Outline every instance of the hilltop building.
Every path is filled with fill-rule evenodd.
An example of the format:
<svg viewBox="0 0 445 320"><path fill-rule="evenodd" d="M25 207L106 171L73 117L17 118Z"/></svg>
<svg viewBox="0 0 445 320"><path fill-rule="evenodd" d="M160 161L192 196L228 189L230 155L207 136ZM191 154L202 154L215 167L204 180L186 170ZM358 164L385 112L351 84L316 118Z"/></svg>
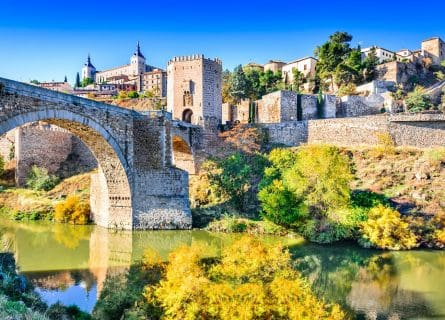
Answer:
<svg viewBox="0 0 445 320"><path fill-rule="evenodd" d="M318 60L312 57L307 57L299 59L294 61L290 62L282 67L282 74L285 84L292 84L294 79L293 70L297 70L301 72L305 78L310 78L315 76L315 70L316 64Z"/></svg>
<svg viewBox="0 0 445 320"><path fill-rule="evenodd" d="M82 69L82 80L86 79L88 78L93 80L94 81L96 77L96 69L91 62L91 59L89 54L88 53L87 61Z"/></svg>
<svg viewBox="0 0 445 320"><path fill-rule="evenodd" d="M287 64L286 63L281 61L270 60L269 62L264 65L264 70L265 72L271 70L269 71L275 72L273 73L281 72L283 67Z"/></svg>
<svg viewBox="0 0 445 320"><path fill-rule="evenodd" d="M362 54L362 59L365 59L371 52L374 49L380 63L384 63L392 61L407 62L414 62L419 59L426 58L431 58L433 65L440 65L442 61L445 61L445 43L440 37L434 37L429 39L422 41L421 45L421 49L412 51L408 49L403 49L396 52L377 46L372 46L361 50Z"/></svg>
<svg viewBox="0 0 445 320"><path fill-rule="evenodd" d="M140 92L152 91L154 96L162 97L166 97L166 72L159 68L146 64L146 57L142 54L139 42L137 42L136 50L130 58L130 63L125 65L101 71L97 71L91 61L90 55L88 55L87 61L82 69L82 80L88 78L92 79L97 84L112 84L116 85L116 90L136 90Z"/></svg>
<svg viewBox="0 0 445 320"><path fill-rule="evenodd" d="M37 85L37 86L54 91L56 91L66 93L72 93L73 89L69 83L64 81L65 82L57 82L54 81L50 82L42 82L38 84Z"/></svg>
<svg viewBox="0 0 445 320"><path fill-rule="evenodd" d="M207 59L202 55L192 55L188 56L175 57L168 62L167 71L167 110L173 113L173 118L197 125L206 127L210 125L217 125L221 124L222 104L221 88L222 84L222 62L218 59Z"/></svg>

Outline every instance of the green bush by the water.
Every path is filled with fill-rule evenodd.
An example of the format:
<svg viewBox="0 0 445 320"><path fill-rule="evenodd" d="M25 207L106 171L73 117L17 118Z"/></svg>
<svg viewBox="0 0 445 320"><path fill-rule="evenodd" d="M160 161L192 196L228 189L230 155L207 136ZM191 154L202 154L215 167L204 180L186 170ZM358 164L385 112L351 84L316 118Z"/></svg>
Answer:
<svg viewBox="0 0 445 320"><path fill-rule="evenodd" d="M60 180L57 176L48 174L48 170L44 168L40 168L36 166L32 166L32 167L26 178L26 184L28 188L35 190L41 190L48 191L55 187Z"/></svg>

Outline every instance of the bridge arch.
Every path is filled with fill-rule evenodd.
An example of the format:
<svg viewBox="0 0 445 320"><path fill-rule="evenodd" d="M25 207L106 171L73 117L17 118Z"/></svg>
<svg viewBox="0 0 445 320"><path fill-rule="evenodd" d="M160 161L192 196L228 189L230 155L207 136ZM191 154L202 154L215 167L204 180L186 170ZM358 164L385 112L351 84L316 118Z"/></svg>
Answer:
<svg viewBox="0 0 445 320"><path fill-rule="evenodd" d="M173 163L176 167L187 172L192 175L196 174L196 167L193 150L189 144L184 138L179 135L173 135L172 140Z"/></svg>
<svg viewBox="0 0 445 320"><path fill-rule="evenodd" d="M96 158L99 165L99 173L92 178L91 189L91 201L94 221L99 225L111 228L132 229L185 229L191 227L191 215L188 196L188 173L171 166L171 114L163 112L154 112L144 113L98 102L6 79L0 78L0 134L28 123L42 121L58 126L71 132L82 140Z"/></svg>
<svg viewBox="0 0 445 320"><path fill-rule="evenodd" d="M69 110L51 109L44 109L19 114L0 121L0 135L14 129L33 122L43 121L67 130L81 139L90 150L97 160L98 164L98 173L92 175L91 194L91 200L92 218L95 223L102 226L129 229L132 225L132 212L131 207L132 196L131 187L132 176L130 167L119 144L109 131L100 124L89 117L74 112ZM20 144L16 147L20 148Z"/></svg>

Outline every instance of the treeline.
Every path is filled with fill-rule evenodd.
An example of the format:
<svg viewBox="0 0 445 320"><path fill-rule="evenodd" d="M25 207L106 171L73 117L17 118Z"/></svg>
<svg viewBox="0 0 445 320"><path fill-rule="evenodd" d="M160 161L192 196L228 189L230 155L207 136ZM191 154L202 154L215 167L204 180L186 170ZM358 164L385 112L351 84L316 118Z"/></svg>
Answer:
<svg viewBox="0 0 445 320"><path fill-rule="evenodd" d="M285 89L299 92L316 93L338 90L341 95L355 93L355 86L364 83L374 80L377 76L376 71L376 67L379 63L375 50L374 48L363 61L360 46L355 47L351 47L352 35L345 32L336 32L323 44L315 49L314 53L318 60L315 74L307 77L301 72L295 69L293 71L293 81L289 83L283 78L281 72L263 71L257 68L247 66L243 68L241 65L237 66L233 72L226 70L223 75L223 82L222 93L224 102L235 104L244 99L249 99L254 100L259 99L264 95L273 91Z"/></svg>

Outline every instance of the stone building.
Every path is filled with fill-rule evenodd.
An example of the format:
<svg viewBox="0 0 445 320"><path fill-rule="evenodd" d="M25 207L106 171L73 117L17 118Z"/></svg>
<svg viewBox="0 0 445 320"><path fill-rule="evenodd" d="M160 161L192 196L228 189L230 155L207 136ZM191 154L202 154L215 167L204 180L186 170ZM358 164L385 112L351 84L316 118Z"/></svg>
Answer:
<svg viewBox="0 0 445 320"><path fill-rule="evenodd" d="M156 97L166 97L167 91L167 72L159 69L155 69L152 71L143 73L139 77L138 87L140 92L151 92Z"/></svg>
<svg viewBox="0 0 445 320"><path fill-rule="evenodd" d="M40 87L54 91L62 92L67 93L72 93L73 89L69 83L67 82L57 82L51 81L53 82L42 82L37 85Z"/></svg>
<svg viewBox="0 0 445 320"><path fill-rule="evenodd" d="M311 57L307 57L290 62L282 67L282 73L283 79L286 84L292 84L294 76L293 75L293 71L294 69L299 71L303 74L305 78L309 78L315 75L317 59Z"/></svg>
<svg viewBox="0 0 445 320"><path fill-rule="evenodd" d="M264 70L265 72L270 70L271 71L275 73L277 72L281 72L283 67L287 64L286 63L281 61L270 60L269 62L264 65Z"/></svg>
<svg viewBox="0 0 445 320"><path fill-rule="evenodd" d="M375 53L378 58L380 63L384 63L392 61L405 62L415 62L420 59L427 58L431 58L433 65L440 65L441 62L445 60L445 42L441 38L437 37L432 38L428 39L421 42L421 49L412 51L408 49L403 49L396 52L382 48L378 46L372 46L361 50L362 54L362 59L364 59L371 53L372 49L375 49Z"/></svg>
<svg viewBox="0 0 445 320"><path fill-rule="evenodd" d="M144 56L141 51L139 42L138 41L134 54L130 58L130 63L125 65L102 71L98 71L94 80L98 83L102 83L112 81L113 77L126 76L130 78L135 78L137 77L145 72L153 70L153 67L146 65L146 60Z"/></svg>
<svg viewBox="0 0 445 320"><path fill-rule="evenodd" d="M422 41L421 48L421 49L423 56L431 58L434 65L440 65L442 61L445 61L445 43L441 38L437 37L435 37Z"/></svg>
<svg viewBox="0 0 445 320"><path fill-rule="evenodd" d="M94 81L96 77L96 69L91 62L90 54L89 56L88 54L87 61L82 69L82 80L87 79L91 79Z"/></svg>
<svg viewBox="0 0 445 320"><path fill-rule="evenodd" d="M88 56L87 62L82 70L82 79L89 78L93 79L96 84L115 84L118 91L137 90L141 92L149 90L159 92L158 97L165 97L166 93L166 77L165 72L158 68L146 64L146 57L142 54L139 42L138 42L134 53L130 58L130 63L125 65L101 71L97 71L91 62L90 56Z"/></svg>
<svg viewBox="0 0 445 320"><path fill-rule="evenodd" d="M175 57L168 62L167 73L167 110L173 113L173 118L194 124L206 127L211 124L221 124L222 106L221 86L222 84L222 62L218 59L210 59L204 58L204 55L192 55L190 56Z"/></svg>
<svg viewBox="0 0 445 320"><path fill-rule="evenodd" d="M243 66L243 70L245 71L250 70L255 70L260 72L264 71L264 66L260 64L253 62L251 62Z"/></svg>

